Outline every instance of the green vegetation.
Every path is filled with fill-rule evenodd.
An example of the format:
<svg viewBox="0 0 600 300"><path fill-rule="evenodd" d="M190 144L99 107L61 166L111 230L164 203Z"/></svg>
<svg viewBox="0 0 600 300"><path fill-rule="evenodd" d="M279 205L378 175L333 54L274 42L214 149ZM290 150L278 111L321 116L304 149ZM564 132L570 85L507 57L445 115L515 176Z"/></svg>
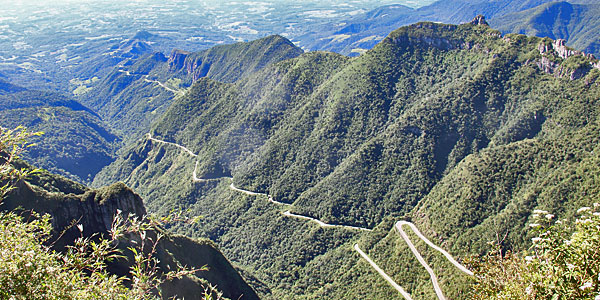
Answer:
<svg viewBox="0 0 600 300"><path fill-rule="evenodd" d="M188 147L197 158L172 145L143 140L130 145L116 161L95 178L95 185L123 180L147 198L149 210L165 216L171 208L184 210L189 217L205 216L197 225L170 227L172 231L214 240L233 261L255 277L250 281L264 299L317 299L392 298L398 295L358 257L351 246L356 242L416 299L428 299L434 296L429 277L391 227L396 220L411 219L427 236L460 258L489 251L487 242L507 234L501 246L518 252L531 244L526 229L528 212L534 209L552 210L560 217L598 197L598 116L599 88L596 69L578 67L590 65L590 58L576 57L564 60L551 49L543 54L537 49L550 40L519 35L502 35L485 25L421 23L398 29L367 53L352 59L331 53L313 52L277 63L229 84L206 78L196 82L184 97L178 98L152 126L151 136ZM456 270L441 255L415 243L437 273L445 294L452 298L465 298L474 280ZM285 217L281 213L287 209L334 224L357 225L376 229L372 234L320 227L314 223ZM229 189L230 179L196 182L191 179L195 169L198 177L209 179L232 175L235 186L272 195L274 200L291 204L283 207L269 202L265 196L247 196ZM546 73L542 63L550 61L559 69L581 69L581 79L571 80L569 72ZM374 282L378 288L367 288Z"/></svg>
<svg viewBox="0 0 600 300"><path fill-rule="evenodd" d="M34 137L30 140L34 143L24 155L24 158L39 166L81 182L90 182L99 170L111 162L119 139L108 130L104 122L92 111L78 102L55 93L38 91L17 91L0 96L0 126L13 128L21 124L34 131L43 131L48 133L44 135Z"/></svg>
<svg viewBox="0 0 600 300"><path fill-rule="evenodd" d="M600 295L599 289L600 285L600 254L598 250L600 246L600 214L598 210L599 205L594 203L593 208L585 207L578 209L576 218L555 220L555 216L545 211L536 210L532 218L534 223L529 224L535 233L531 248L522 254L502 253L501 248L493 252L480 261L475 261L473 266L477 271L477 283L474 287L472 299L598 299Z"/></svg>

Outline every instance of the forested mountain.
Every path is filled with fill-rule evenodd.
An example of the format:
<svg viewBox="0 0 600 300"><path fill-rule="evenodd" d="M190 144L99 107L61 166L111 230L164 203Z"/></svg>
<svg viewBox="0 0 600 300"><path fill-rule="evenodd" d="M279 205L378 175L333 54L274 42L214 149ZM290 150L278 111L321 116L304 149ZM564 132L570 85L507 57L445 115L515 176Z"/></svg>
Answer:
<svg viewBox="0 0 600 300"><path fill-rule="evenodd" d="M195 81L202 77L208 77L227 82L233 82L272 63L298 56L303 52L287 40L277 36L270 36L265 38L250 42L219 46L203 51L192 53L180 50L174 50L169 57L157 52L129 61L129 63L115 69L96 84L92 90L81 97L81 101L92 108L118 132L127 137L135 137L148 130L150 123L161 115L175 98L179 96Z"/></svg>
<svg viewBox="0 0 600 300"><path fill-rule="evenodd" d="M398 294L362 262L352 248L355 240L418 300L433 297L426 273L416 264L409 251L390 228L395 220L412 219L427 235L462 257L487 252L487 242L506 232L505 247L520 249L529 246L525 225L533 208L546 209L565 216L577 205L588 204L599 196L593 174L598 171L596 149L600 68L597 60L565 46L562 41L511 34L503 36L480 18L459 26L425 22L397 29L361 57L351 58L327 52L311 52L267 66L232 83L202 77L182 96L175 99L163 115L151 125L150 135L127 147L120 158L96 177L95 185L123 180L146 198L151 211L167 215L172 208L188 209L190 214L206 216L198 225L173 228L188 235L213 238L230 258L256 276L255 286L264 299L319 299L392 298ZM451 270L438 255L429 253L445 291L451 298L463 298L470 279ZM375 228L373 232L345 227L324 228L281 212L288 211L328 223ZM240 188L265 195L240 192Z"/></svg>
<svg viewBox="0 0 600 300"><path fill-rule="evenodd" d="M508 14L490 21L491 25L505 33L511 32L544 37L548 37L554 39L564 39L568 41L568 45L586 52L600 55L600 38L597 33L600 32L600 3L590 1L589 4L573 4L564 1L562 2L552 2L533 8L516 13Z"/></svg>
<svg viewBox="0 0 600 300"><path fill-rule="evenodd" d="M0 81L0 125L7 128L12 128L22 125L34 131L42 131L46 133L33 139L34 144L25 155L26 159L44 168L64 175L81 182L91 182L96 173L112 161L119 138L111 132L97 114L80 103L65 96L52 92L27 90L24 88Z"/></svg>

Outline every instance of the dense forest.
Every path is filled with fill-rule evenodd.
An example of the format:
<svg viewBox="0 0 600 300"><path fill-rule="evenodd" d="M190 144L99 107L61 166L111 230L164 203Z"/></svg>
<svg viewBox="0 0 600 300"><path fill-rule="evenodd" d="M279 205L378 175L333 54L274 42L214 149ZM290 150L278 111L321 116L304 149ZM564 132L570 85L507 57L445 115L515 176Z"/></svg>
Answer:
<svg viewBox="0 0 600 300"><path fill-rule="evenodd" d="M123 180L146 199L148 210L167 215L171 209L184 210L192 217L203 216L202 221L192 226L173 226L172 231L215 240L229 258L255 277L253 284L263 299L392 298L397 293L352 250L356 242L417 299L434 298L427 273L419 266L406 245L391 228L397 220L412 220L430 238L463 259L491 251L488 241L499 243L504 249L525 250L530 246L532 234L527 229L533 210L540 209L567 218L579 207L589 205L598 198L595 180L599 90L597 60L551 39L512 34L503 35L478 17L471 24L449 25L425 22L397 29L371 50L354 59L327 52L312 52L269 65L232 83L201 77L184 95L175 99L165 113L152 124L149 136L129 145L119 158L94 179L97 185ZM443 257L417 243L437 272L445 293L452 298L464 298L473 280L453 269ZM317 223L287 216L285 211L315 218L330 224L361 226L374 231L320 227ZM262 194L248 195L230 188L234 186ZM187 147L189 153L174 145Z"/></svg>

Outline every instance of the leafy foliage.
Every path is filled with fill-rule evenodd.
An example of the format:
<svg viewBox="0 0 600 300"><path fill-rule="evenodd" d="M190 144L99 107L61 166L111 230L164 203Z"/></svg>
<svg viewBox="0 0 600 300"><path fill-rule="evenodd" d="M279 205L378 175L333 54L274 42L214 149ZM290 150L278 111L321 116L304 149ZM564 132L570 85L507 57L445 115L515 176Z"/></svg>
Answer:
<svg viewBox="0 0 600 300"><path fill-rule="evenodd" d="M536 232L532 240L532 247L522 254L504 253L498 250L481 260L473 262L477 272L477 281L473 293L473 299L598 299L600 282L600 259L598 250L600 246L600 213L598 209L599 205L595 203L593 208L585 207L579 208L577 218L556 220L554 215L544 211L534 211L532 218L535 223L528 224Z"/></svg>
<svg viewBox="0 0 600 300"><path fill-rule="evenodd" d="M7 129L0 127L0 162L3 162L0 166L0 183L3 183L0 187L0 203L14 187L15 182L21 180L38 171L39 170L29 170L25 168L19 169L15 168L13 164L19 157L24 150L24 149L32 145L27 142L29 138L43 134L42 132L31 132L23 127L19 126L14 129Z"/></svg>
<svg viewBox="0 0 600 300"><path fill-rule="evenodd" d="M21 127L11 130L2 129L0 137L0 156L3 162L0 166L1 197L0 234L0 298L5 299L157 299L181 296L190 299L222 299L223 295L243 294L248 299L255 299L254 293L211 242L194 240L166 233L162 228L169 222L194 222L180 214L173 214L167 218L157 219L146 215L141 199L123 184L117 184L95 191L88 190L79 184L41 170L33 169L29 165L18 160L18 156L28 145L27 138L40 133L32 133ZM207 275L200 275L201 271L208 271L207 265L220 269ZM216 289L215 282L228 290L224 293Z"/></svg>

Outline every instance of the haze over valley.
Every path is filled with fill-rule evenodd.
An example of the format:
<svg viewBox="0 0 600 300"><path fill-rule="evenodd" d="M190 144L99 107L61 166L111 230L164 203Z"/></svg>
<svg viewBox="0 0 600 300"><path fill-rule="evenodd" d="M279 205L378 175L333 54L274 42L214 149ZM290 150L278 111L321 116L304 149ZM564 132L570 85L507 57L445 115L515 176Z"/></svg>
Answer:
<svg viewBox="0 0 600 300"><path fill-rule="evenodd" d="M51 299L355 299L600 299L600 148L600 119L599 2L591 0L553 2L544 0L266 1L152 1L22 1L0 1L0 250L0 298Z"/></svg>

